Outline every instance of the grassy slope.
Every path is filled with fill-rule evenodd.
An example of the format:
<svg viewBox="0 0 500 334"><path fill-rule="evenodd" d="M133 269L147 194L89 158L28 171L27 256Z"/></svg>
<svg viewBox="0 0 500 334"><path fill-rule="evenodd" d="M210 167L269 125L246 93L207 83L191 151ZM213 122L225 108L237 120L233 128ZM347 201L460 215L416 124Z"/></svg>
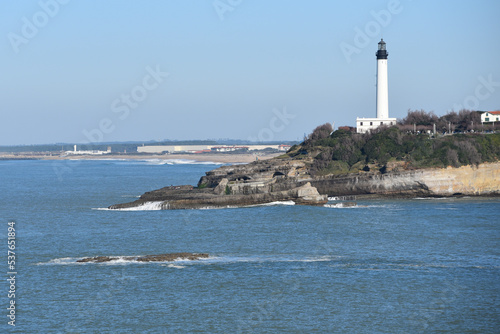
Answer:
<svg viewBox="0 0 500 334"><path fill-rule="evenodd" d="M307 159L311 161L311 173L315 175L338 174L367 170L380 169L383 173L386 169L395 167L408 169L470 165L500 160L500 133L492 134L459 134L434 138L423 134L417 135L404 132L395 127L380 129L377 133L363 134L352 133L344 130L337 130L327 137L314 140L309 139L300 145L295 145L286 155L295 159Z"/></svg>

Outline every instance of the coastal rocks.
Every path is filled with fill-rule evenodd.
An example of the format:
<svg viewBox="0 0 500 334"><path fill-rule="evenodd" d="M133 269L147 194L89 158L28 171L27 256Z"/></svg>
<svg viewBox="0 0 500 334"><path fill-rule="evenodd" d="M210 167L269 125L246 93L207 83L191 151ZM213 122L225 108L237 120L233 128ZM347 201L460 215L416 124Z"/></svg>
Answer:
<svg viewBox="0 0 500 334"><path fill-rule="evenodd" d="M207 258L210 256L205 253L189 253L184 252L180 253L172 253L156 255L149 255L137 257L118 257L104 256L100 256L85 258L75 261L81 263L100 263L113 261L120 260L142 262L172 262L178 260L197 260Z"/></svg>
<svg viewBox="0 0 500 334"><path fill-rule="evenodd" d="M457 168L436 168L384 173L363 173L338 176L327 176L314 179L310 183L317 188L319 192L330 196L345 195L364 195L371 194L375 195L403 197L434 196L444 197L457 195L496 196L500 195L500 162L486 163L476 166L464 166Z"/></svg>
<svg viewBox="0 0 500 334"><path fill-rule="evenodd" d="M327 196L320 194L309 182L298 187L282 191L276 191L264 193L254 193L246 195L242 194L220 194L216 193L211 189L194 190L190 192L174 191L162 191L161 197L157 192L161 191L148 193L158 200L161 198L162 202L158 204L161 209L202 209L221 208L251 206L276 202L281 202L292 201L296 204L309 205L324 205L327 201ZM134 207L140 207L151 200L145 193L139 200L129 203L112 205L109 209L128 209Z"/></svg>
<svg viewBox="0 0 500 334"><path fill-rule="evenodd" d="M417 197L467 195L500 196L500 162L479 164L479 166L465 166L458 168L442 168L407 170L403 163L394 163L380 170L361 171L339 175L313 176L308 172L312 161L275 158L271 160L254 162L246 165L224 166L208 172L200 180L197 187L187 185L166 187L143 194L138 200L128 203L112 205L108 209L139 209L153 206L157 209L197 209L251 206L275 202L287 202L292 201L296 204L307 205L323 205L328 202L327 196L370 195L400 197Z"/></svg>
<svg viewBox="0 0 500 334"><path fill-rule="evenodd" d="M223 178L219 183L214 189L214 193L218 194L219 195L223 195L226 191L228 185L228 181L229 182L227 178Z"/></svg>
<svg viewBox="0 0 500 334"><path fill-rule="evenodd" d="M224 166L208 172L199 180L198 187L186 186L166 187L143 194L138 200L128 203L112 205L109 209L127 209L140 207L153 202L161 209L197 209L251 206L276 202L287 202L292 201L296 204L307 205L324 205L327 201L327 196L319 194L318 190L305 180L309 178L305 163L301 161L277 160L257 162L246 165Z"/></svg>

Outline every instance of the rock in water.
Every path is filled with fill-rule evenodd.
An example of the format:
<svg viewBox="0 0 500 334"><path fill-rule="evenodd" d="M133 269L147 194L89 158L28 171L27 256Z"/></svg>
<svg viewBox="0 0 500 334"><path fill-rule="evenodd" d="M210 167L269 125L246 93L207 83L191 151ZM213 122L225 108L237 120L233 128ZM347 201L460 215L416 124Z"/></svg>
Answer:
<svg viewBox="0 0 500 334"><path fill-rule="evenodd" d="M85 263L86 262L96 262L94 263L108 262L118 258L114 258L107 256L95 256L97 257L93 257L81 259L76 261L77 262Z"/></svg>
<svg viewBox="0 0 500 334"><path fill-rule="evenodd" d="M92 263L98 263L107 262L115 260L122 260L142 262L170 262L178 260L197 260L210 257L208 253L194 253L182 252L180 253L171 253L156 255L150 255L135 257L120 257L100 256L84 258L76 261L76 262L83 263L91 262Z"/></svg>

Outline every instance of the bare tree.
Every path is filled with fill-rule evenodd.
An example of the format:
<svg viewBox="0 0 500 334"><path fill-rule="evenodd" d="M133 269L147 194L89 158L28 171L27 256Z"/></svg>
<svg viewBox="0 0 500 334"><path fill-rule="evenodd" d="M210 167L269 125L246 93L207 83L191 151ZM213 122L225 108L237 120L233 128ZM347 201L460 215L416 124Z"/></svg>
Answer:
<svg viewBox="0 0 500 334"><path fill-rule="evenodd" d="M324 124L316 127L313 131L308 137L308 141L313 141L322 139L327 138L329 137L333 130L332 126L329 122Z"/></svg>

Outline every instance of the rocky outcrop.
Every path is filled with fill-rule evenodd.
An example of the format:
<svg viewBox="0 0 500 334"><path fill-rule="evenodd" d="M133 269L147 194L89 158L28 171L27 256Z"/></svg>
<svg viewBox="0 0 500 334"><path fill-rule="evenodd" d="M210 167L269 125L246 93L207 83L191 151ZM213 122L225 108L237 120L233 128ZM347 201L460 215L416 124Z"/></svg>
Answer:
<svg viewBox="0 0 500 334"><path fill-rule="evenodd" d="M75 261L81 263L87 263L89 262L94 263L111 262L109 261L121 260L143 262L170 262L178 260L197 260L210 257L205 253L188 253L185 252L181 253L172 253L156 255L150 255L135 257L120 257L104 256L100 256L85 258Z"/></svg>
<svg viewBox="0 0 500 334"><path fill-rule="evenodd" d="M322 195L306 180L310 178L305 163L300 161L277 160L257 162L246 165L224 166L208 172L199 180L198 187L184 186L168 187L145 193L136 201L129 203L113 205L109 209L126 209L140 206L153 202L161 209L188 209L219 208L249 206L275 202L292 201L296 204L307 205L324 205L327 201L327 195Z"/></svg>
<svg viewBox="0 0 500 334"><path fill-rule="evenodd" d="M319 192L330 196L345 195L361 195L372 194L384 196L412 197L421 196L438 196L442 197L458 195L496 196L500 195L500 162L486 163L477 166L464 166L457 168L438 168L391 172L387 173L362 173L340 176L329 176L319 177L311 181L311 184L317 188Z"/></svg>
<svg viewBox="0 0 500 334"><path fill-rule="evenodd" d="M429 196L477 195L491 196L500 195L500 162L482 164L478 166L466 166L457 168L406 170L403 164L388 165L375 171L368 168L364 171L341 175L313 176L309 173L310 160L276 159L256 162L246 165L224 166L208 172L200 180L197 187L187 185L183 186L168 187L145 193L136 201L129 203L112 205L109 209L125 209L143 206L152 203L161 209L187 209L218 208L248 206L280 201L292 201L296 204L311 205L324 205L328 196L369 195L406 197Z"/></svg>

